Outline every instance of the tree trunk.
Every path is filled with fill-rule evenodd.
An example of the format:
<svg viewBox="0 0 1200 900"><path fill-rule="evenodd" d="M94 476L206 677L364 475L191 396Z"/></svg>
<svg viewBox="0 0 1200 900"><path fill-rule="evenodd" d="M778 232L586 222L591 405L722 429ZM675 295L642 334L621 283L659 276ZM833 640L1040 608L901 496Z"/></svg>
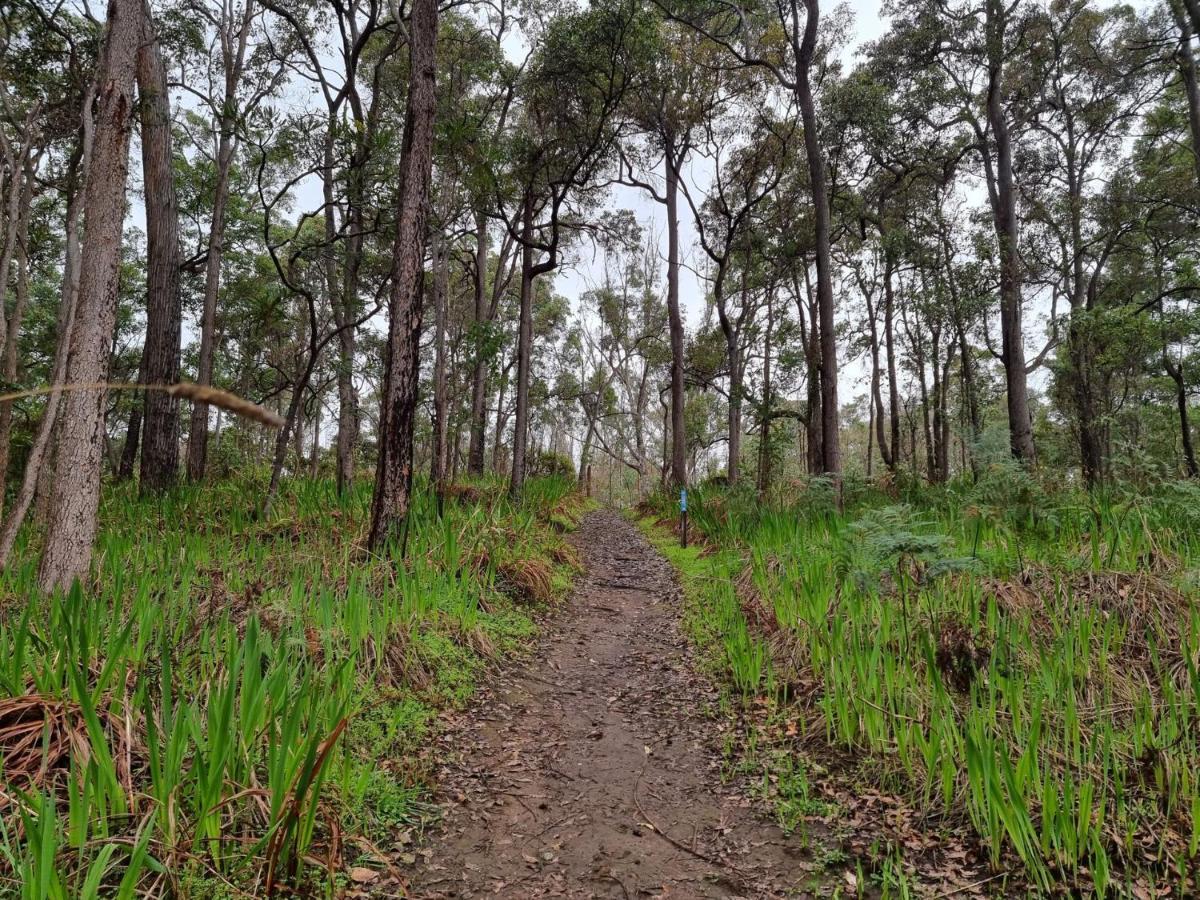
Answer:
<svg viewBox="0 0 1200 900"><path fill-rule="evenodd" d="M413 432L419 377L419 339L422 311L422 283L429 184L431 177L434 115L436 108L435 80L438 8L435 0L413 0L410 28L410 83L400 170L400 187L397 205L397 230L393 253L389 335L380 418L380 442L368 546L376 551L391 540L408 519L413 463Z"/></svg>
<svg viewBox="0 0 1200 900"><path fill-rule="evenodd" d="M732 330L727 338L727 352L729 368L728 437L727 480L731 486L737 484L740 477L742 422L743 364L741 357L738 335Z"/></svg>
<svg viewBox="0 0 1200 900"><path fill-rule="evenodd" d="M145 35L137 56L137 82L139 92L147 235L147 321L143 358L144 384L169 385L179 381L182 304L180 285L180 265L178 208L173 171L170 108L166 73L147 5ZM150 390L143 394L143 432L139 488L142 493L161 492L176 483L179 449L179 400L166 392Z"/></svg>
<svg viewBox="0 0 1200 900"><path fill-rule="evenodd" d="M132 478L137 460L141 441L144 409L143 402L136 402L131 411L127 424L125 440L122 447L120 461L116 476L117 482L125 482ZM144 349L138 370L137 383L142 385L146 384L146 356Z"/></svg>
<svg viewBox="0 0 1200 900"><path fill-rule="evenodd" d="M816 46L819 21L819 0L804 0L806 16L804 33L797 56L796 94L802 120L806 155L814 209L814 233L817 269L817 292L821 355L821 389L822 471L840 479L842 469L840 447L838 396L838 372L831 256L830 213L824 154L819 142L819 130L810 80L811 69Z"/></svg>
<svg viewBox="0 0 1200 900"><path fill-rule="evenodd" d="M487 368L484 328L487 316L486 291L488 253L487 244L488 236L487 232L488 224L485 211L481 207L475 210L475 229L476 235L474 297L472 394L469 447L468 452L468 474L472 476L482 476L484 467L486 424Z"/></svg>
<svg viewBox="0 0 1200 900"><path fill-rule="evenodd" d="M19 339L29 295L29 274L28 241L34 179L34 168L27 159L21 202L19 206L17 228L19 235L15 250L17 273L14 305L3 333L3 350L0 356L0 373L9 386L16 386L20 365ZM0 402L0 510L3 509L10 451L13 401ZM0 296L6 282L0 280Z"/></svg>
<svg viewBox="0 0 1200 900"><path fill-rule="evenodd" d="M671 481L674 489L686 488L688 481L687 472L685 413L684 329L680 306L680 257L678 199L678 161L672 141L668 141L665 156L665 191L668 238L667 298L671 354Z"/></svg>
<svg viewBox="0 0 1200 900"><path fill-rule="evenodd" d="M200 327L200 339L196 383L203 386L211 385L216 334L216 307L219 294L226 212L228 200L231 165L236 147L235 130L238 120L236 93L241 77L253 3L246 0L236 51L229 30L233 24L223 16L221 41L225 72L224 93L217 154L213 206L208 237L205 282ZM197 402L192 407L189 426L187 472L189 480L198 481L204 478L207 458L209 404Z"/></svg>
<svg viewBox="0 0 1200 900"><path fill-rule="evenodd" d="M885 462L893 473L898 469L901 463L901 430L898 370L895 349L895 292L893 280L895 261L891 250L885 250L884 282L884 334L885 352L889 383L889 420L891 444L890 458L885 456Z"/></svg>
<svg viewBox="0 0 1200 900"><path fill-rule="evenodd" d="M134 76L136 56L143 36L144 0L111 0L98 78L97 112L93 149L87 176L80 287L65 382L88 385L105 381L115 324L130 138L134 103ZM102 390L70 391L66 397L50 511L50 523L38 577L40 590L68 589L72 582L87 575L96 530L100 488L106 391Z"/></svg>
<svg viewBox="0 0 1200 900"><path fill-rule="evenodd" d="M434 270L435 333L435 355L433 397L431 480L435 491L440 516L444 499L445 481L448 469L448 395L446 329L449 277L448 247L444 233L440 233L435 237Z"/></svg>
<svg viewBox="0 0 1200 900"><path fill-rule="evenodd" d="M511 360L501 372L498 390L494 434L492 468L494 473L499 474L502 469L502 458L503 444L502 437L506 420L504 412L504 400L507 388L509 373L512 364Z"/></svg>
<svg viewBox="0 0 1200 900"><path fill-rule="evenodd" d="M768 292L767 307L767 319L764 343L763 378L763 406L761 414L757 484L757 490L760 495L765 495L769 488L771 473L770 435L772 402L771 371L773 316L772 296Z"/></svg>
<svg viewBox="0 0 1200 900"><path fill-rule="evenodd" d="M998 242L1002 347L1002 361L1005 370L1010 441L1013 456L1030 466L1036 460L1028 398L1022 319L1022 306L1018 224L1013 178L1011 137L1002 104L1003 50L1005 19L1002 0L986 0L989 62L989 80L987 94L987 117L995 144L995 189L989 192L992 203L994 227Z"/></svg>
<svg viewBox="0 0 1200 900"><path fill-rule="evenodd" d="M532 300L534 272L533 247L533 196L530 188L525 195L522 213L522 252L519 319L517 350L517 375L512 467L509 494L514 500L520 497L526 474L529 409L529 383L531 374L532 338Z"/></svg>

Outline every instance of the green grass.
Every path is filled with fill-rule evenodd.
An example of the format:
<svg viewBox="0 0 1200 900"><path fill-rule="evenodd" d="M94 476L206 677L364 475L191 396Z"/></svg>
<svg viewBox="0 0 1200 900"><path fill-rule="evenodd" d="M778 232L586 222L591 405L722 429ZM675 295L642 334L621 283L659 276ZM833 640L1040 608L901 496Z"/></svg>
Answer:
<svg viewBox="0 0 1200 900"><path fill-rule="evenodd" d="M560 534L580 508L567 481L534 481L521 505L511 506L500 483L480 482L447 501L442 521L427 490L418 489L405 560L371 557L362 548L369 503L369 484L340 499L329 482L298 481L285 485L270 521L257 521L252 513L260 485L235 481L180 489L167 498L142 501L128 487L106 490L92 579L64 596L40 597L35 588L39 534L27 533L0 585L0 745L5 773L0 800L0 896L35 898L130 896L153 888L193 897L266 893L272 883L332 895L342 869L367 846L426 821L429 741L438 709L465 702L487 657L517 650L534 631L530 600L550 601L569 585L572 555Z"/></svg>
<svg viewBox="0 0 1200 900"><path fill-rule="evenodd" d="M1200 731L1196 698L1200 685L1200 490L1194 485L1165 484L1150 496L1050 491L1019 470L1001 465L987 471L978 485L958 484L888 497L866 485L848 485L845 512L835 512L826 484L798 485L764 502L740 491L694 491L689 499L694 528L717 552L681 551L660 531L657 543L684 573L690 630L738 695L787 701L786 687L805 688L802 718L880 788L900 793L945 827L976 833L996 870L1016 868L1039 891L1058 885L1101 894L1138 884L1190 894L1200 837ZM770 629L748 621L762 613ZM665 497L658 514L673 514Z"/></svg>

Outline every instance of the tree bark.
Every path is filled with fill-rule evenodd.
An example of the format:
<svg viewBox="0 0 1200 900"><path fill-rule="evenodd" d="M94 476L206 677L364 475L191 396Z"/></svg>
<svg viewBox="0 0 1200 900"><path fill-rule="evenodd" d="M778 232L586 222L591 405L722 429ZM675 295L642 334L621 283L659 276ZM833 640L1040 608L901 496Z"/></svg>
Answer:
<svg viewBox="0 0 1200 900"><path fill-rule="evenodd" d="M380 443L368 544L375 551L387 544L408 520L413 469L413 435L419 377L419 337L422 314L422 286L429 185L431 177L434 115L436 108L436 55L438 11L436 0L413 0L410 28L409 92L400 168L400 187L397 205L397 231L393 251L389 333L379 428Z"/></svg>
<svg viewBox="0 0 1200 900"><path fill-rule="evenodd" d="M817 272L817 294L820 330L821 364L821 390L822 470L838 479L842 470L840 444L837 376L838 372L831 253L830 214L825 159L819 140L819 131L810 79L819 26L819 0L804 0L806 15L804 33L797 55L796 97L801 111L806 156L814 208L814 232Z"/></svg>
<svg viewBox="0 0 1200 900"><path fill-rule="evenodd" d="M1027 465L1033 465L1036 459L1029 406L1022 320L1022 298L1019 247L1019 228L1013 179L1011 138L1002 100L1003 78L1003 48L1006 19L1002 0L986 0L986 21L989 79L986 104L988 121L995 145L994 190L989 191L993 212L993 222L998 244L1000 293L1000 316L1002 339L1002 362L1005 370L1010 443L1013 455Z"/></svg>
<svg viewBox="0 0 1200 900"><path fill-rule="evenodd" d="M485 356L485 339L484 328L487 319L486 288L488 253L488 223L485 211L480 207L475 210L475 230L476 236L474 294L473 346L472 398L468 458L468 474L472 476L482 476L484 467L486 424L487 364Z"/></svg>
<svg viewBox="0 0 1200 900"><path fill-rule="evenodd" d="M131 126L135 63L143 32L143 0L110 0L98 81L97 112L93 149L87 177L80 288L66 373L67 384L102 383L106 377L115 322ZM70 391L66 397L50 513L50 524L38 578L39 588L45 592L66 588L87 573L97 526L106 392L102 390Z"/></svg>
<svg viewBox="0 0 1200 900"><path fill-rule="evenodd" d="M139 92L147 234L147 324L142 366L146 385L170 385L179 381L182 307L178 229L178 208L173 171L171 127L167 76L147 5L145 13L146 34L137 56L137 82ZM174 484L177 476L179 449L179 400L165 391L144 391L140 485L141 493L161 492Z"/></svg>
<svg viewBox="0 0 1200 900"><path fill-rule="evenodd" d="M446 329L449 282L449 264L447 243L444 233L440 233L435 237L434 270L435 333L435 354L433 396L431 479L435 491L440 516L444 499L445 485L448 469L448 394Z"/></svg>
<svg viewBox="0 0 1200 900"><path fill-rule="evenodd" d="M17 272L14 304L3 332L3 351L0 360L0 372L9 386L15 385L20 369L19 337L29 296L29 269L28 248L30 219L32 208L34 177L34 167L27 157L17 221L17 239L14 253L17 265ZM0 510L3 509L10 451L13 401L0 402ZM0 281L1 295L6 281Z"/></svg>
<svg viewBox="0 0 1200 900"><path fill-rule="evenodd" d="M668 236L667 297L671 354L671 482L675 489L685 488L688 482L687 471L685 416L684 330L680 306L680 253L678 208L679 174L677 168L679 161L672 141L667 140L665 156L665 191Z"/></svg>
<svg viewBox="0 0 1200 900"><path fill-rule="evenodd" d="M200 339L196 383L203 386L211 385L216 331L216 307L219 293L226 211L228 200L231 165L237 143L235 133L238 117L236 93L241 80L253 5L247 0L240 29L235 36L231 31L232 23L223 18L221 40L225 79L217 154L213 206L209 231L203 304L200 325ZM189 425L187 471L189 481L202 480L206 470L209 414L208 403L193 403Z"/></svg>
<svg viewBox="0 0 1200 900"><path fill-rule="evenodd" d="M523 487L526 474L529 408L529 382L531 370L532 342L532 299L534 274L533 245L533 195L528 189L523 202L522 217L522 252L519 319L517 347L517 374L512 466L510 484L510 496L515 499L519 497Z"/></svg>

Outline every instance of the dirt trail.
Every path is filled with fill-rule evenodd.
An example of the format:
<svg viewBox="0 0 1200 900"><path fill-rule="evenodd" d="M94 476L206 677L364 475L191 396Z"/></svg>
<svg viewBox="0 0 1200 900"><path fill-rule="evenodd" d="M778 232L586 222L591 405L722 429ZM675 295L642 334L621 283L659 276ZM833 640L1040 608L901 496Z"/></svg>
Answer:
<svg viewBox="0 0 1200 900"><path fill-rule="evenodd" d="M421 898L473 897L536 898L738 897L755 898L803 896L814 867L796 840L786 839L737 788L721 785L719 723L703 714L715 704L713 689L694 674L678 624L678 589L668 566L633 525L614 512L589 514L574 539L587 568L566 609L555 616L537 652L522 664L499 675L442 743L460 757L445 764L438 780L444 789L445 817L412 878L411 896Z"/></svg>

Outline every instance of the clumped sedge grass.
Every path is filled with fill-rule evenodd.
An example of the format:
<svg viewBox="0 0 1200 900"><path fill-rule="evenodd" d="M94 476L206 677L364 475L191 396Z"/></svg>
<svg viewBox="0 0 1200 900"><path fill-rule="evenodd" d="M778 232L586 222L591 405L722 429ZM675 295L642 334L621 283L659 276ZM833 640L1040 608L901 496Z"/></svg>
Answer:
<svg viewBox="0 0 1200 900"><path fill-rule="evenodd" d="M416 493L406 558L372 558L363 548L370 485L339 499L331 482L299 480L284 486L272 517L259 521L253 511L259 486L249 480L180 488L165 499L142 500L127 486L106 491L92 578L68 593L44 598L35 590L38 533L24 533L13 564L0 577L0 896L30 898L129 897L149 891L199 896L269 893L282 885L332 892L340 869L358 853L354 837L376 842L421 820L426 772L420 756L438 706L464 702L484 656L513 649L534 630L529 606L496 576L508 563L535 561L549 573L552 592L569 579L561 529L579 507L567 481L534 481L525 502L513 506L500 483L480 482L446 502L442 519L424 485Z"/></svg>
<svg viewBox="0 0 1200 900"><path fill-rule="evenodd" d="M1148 497L1049 490L1021 470L996 465L973 484L963 483L886 494L866 484L847 484L845 511L837 512L824 482L795 485L765 501L740 491L697 489L688 497L693 526L717 552L685 559L685 577L702 595L692 633L709 636L736 691L765 693L770 683L744 648L758 640L728 588L739 564L749 564L756 593L772 606L790 672L767 659L761 665L780 684L795 679L820 685L806 694L811 727L856 758L866 758L880 786L904 792L911 803L979 833L997 871L1017 867L1037 890L1066 887L1103 894L1132 885L1191 894L1200 839L1200 617L1196 573L1200 565L1200 491L1192 484L1167 484ZM682 553L662 545L677 564Z"/></svg>

